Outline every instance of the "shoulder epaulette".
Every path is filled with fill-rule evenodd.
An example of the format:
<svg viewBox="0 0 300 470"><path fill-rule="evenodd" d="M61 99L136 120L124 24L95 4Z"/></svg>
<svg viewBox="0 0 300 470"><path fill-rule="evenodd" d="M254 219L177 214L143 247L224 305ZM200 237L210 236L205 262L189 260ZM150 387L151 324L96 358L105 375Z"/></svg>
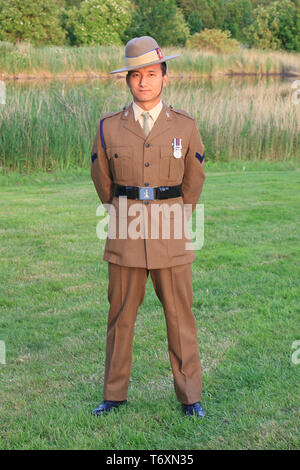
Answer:
<svg viewBox="0 0 300 470"><path fill-rule="evenodd" d="M119 110L121 111L117 111L104 114L101 118L101 120L108 118L115 115L119 114L123 112L123 110Z"/></svg>
<svg viewBox="0 0 300 470"><path fill-rule="evenodd" d="M190 114L183 110L179 109L174 109L173 106L170 106L170 109L175 112L191 119L194 120L194 119Z"/></svg>

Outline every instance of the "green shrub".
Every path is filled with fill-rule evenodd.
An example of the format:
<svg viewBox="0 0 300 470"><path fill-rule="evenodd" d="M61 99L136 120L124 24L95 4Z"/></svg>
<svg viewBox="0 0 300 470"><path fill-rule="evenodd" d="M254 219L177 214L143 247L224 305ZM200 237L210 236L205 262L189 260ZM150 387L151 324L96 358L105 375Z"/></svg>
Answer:
<svg viewBox="0 0 300 470"><path fill-rule="evenodd" d="M218 29L205 29L199 33L195 33L187 42L187 47L191 48L200 49L204 51L214 52L221 53L230 53L235 51L239 49L240 43L236 40L231 38L231 32L226 30L227 31L222 31Z"/></svg>

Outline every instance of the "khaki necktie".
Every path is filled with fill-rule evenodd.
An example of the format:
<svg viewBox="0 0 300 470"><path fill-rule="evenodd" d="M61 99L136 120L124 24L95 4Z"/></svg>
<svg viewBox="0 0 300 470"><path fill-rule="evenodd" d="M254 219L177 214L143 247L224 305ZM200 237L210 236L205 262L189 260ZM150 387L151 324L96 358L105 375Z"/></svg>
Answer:
<svg viewBox="0 0 300 470"><path fill-rule="evenodd" d="M149 112L144 112L143 114L142 112L143 120L143 129L146 135L147 138L152 128L152 118Z"/></svg>

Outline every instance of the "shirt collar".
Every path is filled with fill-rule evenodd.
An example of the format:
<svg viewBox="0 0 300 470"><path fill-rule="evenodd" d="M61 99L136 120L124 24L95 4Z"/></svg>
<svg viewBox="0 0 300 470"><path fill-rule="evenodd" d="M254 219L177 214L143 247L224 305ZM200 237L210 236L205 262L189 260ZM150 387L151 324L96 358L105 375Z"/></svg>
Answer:
<svg viewBox="0 0 300 470"><path fill-rule="evenodd" d="M155 107L148 111L152 118L154 122L155 122L159 115L163 106L162 101L162 99ZM134 114L135 121L137 121L141 115L141 114L145 112L145 110L140 107L133 101L132 104L132 106Z"/></svg>

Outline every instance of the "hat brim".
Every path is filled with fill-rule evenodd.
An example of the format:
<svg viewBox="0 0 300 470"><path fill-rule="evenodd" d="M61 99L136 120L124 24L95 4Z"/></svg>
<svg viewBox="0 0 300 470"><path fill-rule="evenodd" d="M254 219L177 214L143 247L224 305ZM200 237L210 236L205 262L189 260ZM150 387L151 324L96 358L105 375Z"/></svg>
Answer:
<svg viewBox="0 0 300 470"><path fill-rule="evenodd" d="M125 67L109 72L111 74L117 73L119 72L123 72L140 69L148 66L157 64L162 63L180 56L180 54L176 54L176 55L167 56L159 60L154 61L149 63L147 63L140 65L135 66Z"/></svg>

